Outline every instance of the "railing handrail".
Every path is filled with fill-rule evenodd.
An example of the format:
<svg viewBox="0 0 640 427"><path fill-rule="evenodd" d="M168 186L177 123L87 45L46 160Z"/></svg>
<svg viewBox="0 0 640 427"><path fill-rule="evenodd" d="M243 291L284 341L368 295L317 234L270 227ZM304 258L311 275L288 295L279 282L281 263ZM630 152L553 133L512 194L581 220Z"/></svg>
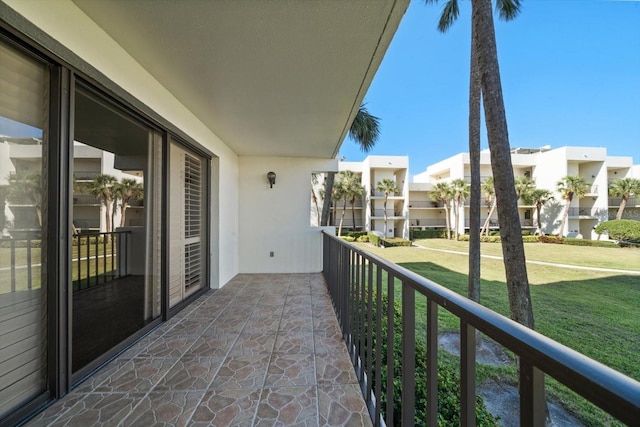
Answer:
<svg viewBox="0 0 640 427"><path fill-rule="evenodd" d="M580 395L626 423L636 422L640 417L640 382L628 377L613 369L551 339L436 283L417 274L323 231L326 237L345 247L387 271L392 271L394 277L444 308L514 353L538 369L554 378Z"/></svg>

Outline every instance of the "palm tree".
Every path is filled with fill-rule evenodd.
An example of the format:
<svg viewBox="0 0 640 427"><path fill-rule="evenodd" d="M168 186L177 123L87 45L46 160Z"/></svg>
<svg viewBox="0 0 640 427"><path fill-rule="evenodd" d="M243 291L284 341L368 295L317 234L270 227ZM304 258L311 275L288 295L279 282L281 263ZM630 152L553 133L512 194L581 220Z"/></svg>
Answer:
<svg viewBox="0 0 640 427"><path fill-rule="evenodd" d="M485 194L485 202L489 208L486 220L481 230L480 234L486 231L487 237L489 233L489 227L491 218L496 208L496 200L495 195L494 180L492 176L488 176L485 180L482 185L482 190Z"/></svg>
<svg viewBox="0 0 640 427"><path fill-rule="evenodd" d="M111 175L104 174L100 174L95 176L93 180L89 185L88 192L101 201L101 203L105 205L106 232L110 233L112 228L110 212L111 213L113 197L113 187L117 182L117 178ZM110 241L109 233L106 236L106 242Z"/></svg>
<svg viewBox="0 0 640 427"><path fill-rule="evenodd" d="M543 235L541 224L541 210L544 205L553 199L553 194L548 190L544 189L534 188L529 194L525 196L523 200L527 203L536 204L536 209L537 225L536 234Z"/></svg>
<svg viewBox="0 0 640 427"><path fill-rule="evenodd" d="M363 152L368 152L375 144L379 138L380 130L380 119L370 114L363 103L359 109L352 123L348 133L349 137L357 143ZM332 189L335 178L335 172L328 172L325 182L325 186L326 190L325 194L330 196L324 198L321 222L322 227L328 225L329 215L331 204L331 199Z"/></svg>
<svg viewBox="0 0 640 427"><path fill-rule="evenodd" d="M320 223L320 213L318 201L318 196L316 193L315 189L318 185L319 181L318 178L318 174L314 172L313 174L312 172L311 183L311 199L316 211L316 223L319 227Z"/></svg>
<svg viewBox="0 0 640 427"><path fill-rule="evenodd" d="M476 39L476 20L472 19L470 59L469 125L469 144L471 180L470 195L469 260L469 298L477 302L480 300L480 208L480 116L480 110L482 95L481 75L478 59L478 49ZM442 32L446 32L459 16L458 0L448 0L443 9L437 28ZM518 0L497 0L496 5L502 19L508 21L515 18L519 12L520 5ZM427 4L439 2L437 0L425 0ZM472 1L472 13L474 3Z"/></svg>
<svg viewBox="0 0 640 427"><path fill-rule="evenodd" d="M334 222L335 220L335 213L337 210L337 202L343 199L343 205L341 214L341 218L339 223L338 236L341 236L341 234L345 212L346 210L347 198L346 189L341 179L340 179L333 185L332 197L334 201Z"/></svg>
<svg viewBox="0 0 640 427"><path fill-rule="evenodd" d="M557 182L557 190L566 202L561 221L559 234L563 237L566 222L571 202L576 195L579 198L585 195L588 189L588 185L582 176L578 175L570 175L564 177Z"/></svg>
<svg viewBox="0 0 640 427"><path fill-rule="evenodd" d="M356 227L355 216L355 203L357 199L361 199L364 194L364 189L361 184L361 178L353 173L355 172L348 170L342 171L342 180L346 196L346 199L348 199L351 206L353 230L355 231Z"/></svg>
<svg viewBox="0 0 640 427"><path fill-rule="evenodd" d="M491 0L473 0L472 5L472 34L480 77L482 95L495 188L503 254L510 307L510 314L512 319L530 328L534 328L533 313L517 204L515 190L507 123L501 84ZM510 5L506 9L498 8L502 17L516 16L520 0L514 0L509 2L503 1L503 5Z"/></svg>
<svg viewBox="0 0 640 427"><path fill-rule="evenodd" d="M531 193L535 188L535 182L528 177L524 176L519 176L521 177L516 178L514 182L516 193L517 200L521 200L526 201L530 200Z"/></svg>
<svg viewBox="0 0 640 427"><path fill-rule="evenodd" d="M451 232L449 212L448 207L450 202L453 198L453 191L451 185L447 182L437 182L434 186L430 196L433 201L442 202L445 212L445 221L446 225L447 237L450 241L451 237Z"/></svg>
<svg viewBox="0 0 640 427"><path fill-rule="evenodd" d="M640 180L635 178L621 178L613 181L609 186L609 195L615 197L620 197L621 199L620 205L616 215L616 221L621 219L628 200L630 196L640 193Z"/></svg>
<svg viewBox="0 0 640 427"><path fill-rule="evenodd" d="M121 200L121 213L120 228L125 226L126 211L132 201L144 199L144 188L142 183L135 180L136 179L123 178L120 183L117 183L114 187L114 194Z"/></svg>
<svg viewBox="0 0 640 427"><path fill-rule="evenodd" d="M397 193L399 191L394 180L387 178L378 182L376 188L377 191L384 193L384 201L383 205L384 211L383 213L384 217L384 237L387 238L387 204L389 195Z"/></svg>
<svg viewBox="0 0 640 427"><path fill-rule="evenodd" d="M42 178L40 173L33 173L35 174L23 175L14 174L9 176L8 181L8 192L7 199L10 201L19 202L26 199L33 206L35 210L38 226L42 228L42 194L43 190L42 183Z"/></svg>
<svg viewBox="0 0 640 427"><path fill-rule="evenodd" d="M455 219L454 236L454 240L458 241L459 227L459 220L461 204L469 197L470 193L470 188L468 183L463 179L456 179L451 182L452 189L454 194L454 215Z"/></svg>

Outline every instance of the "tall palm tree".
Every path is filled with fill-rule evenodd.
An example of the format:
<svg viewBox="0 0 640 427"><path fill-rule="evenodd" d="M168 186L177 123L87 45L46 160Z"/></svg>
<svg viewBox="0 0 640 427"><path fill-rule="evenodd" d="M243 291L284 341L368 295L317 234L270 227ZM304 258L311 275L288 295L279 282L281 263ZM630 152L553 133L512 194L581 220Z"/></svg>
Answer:
<svg viewBox="0 0 640 427"><path fill-rule="evenodd" d="M354 232L356 228L355 215L355 204L358 199L361 199L364 194L364 189L361 183L361 178L352 171L348 170L342 172L341 180L342 180L346 196L351 206L352 216L352 221Z"/></svg>
<svg viewBox="0 0 640 427"><path fill-rule="evenodd" d="M459 229L459 221L461 204L469 197L470 193L470 187L465 179L456 179L451 182L452 189L454 194L454 216L455 220L454 235L454 240L458 241Z"/></svg>
<svg viewBox="0 0 640 427"><path fill-rule="evenodd" d="M517 200L521 200L526 201L530 200L531 193L535 188L535 182L528 177L524 176L520 176L515 179L514 182Z"/></svg>
<svg viewBox="0 0 640 427"><path fill-rule="evenodd" d="M482 185L482 190L485 194L485 202L489 208L488 212L487 217L483 226L480 233L486 232L487 237L489 232L490 221L492 216L495 211L496 207L496 203L494 183L493 177L489 175L485 180Z"/></svg>
<svg viewBox="0 0 640 427"><path fill-rule="evenodd" d="M124 178L114 186L114 192L121 201L121 212L120 227L124 227L126 219L126 211L132 201L144 199L144 187L142 183L135 180L135 179Z"/></svg>
<svg viewBox="0 0 640 427"><path fill-rule="evenodd" d="M113 198L113 187L117 182L117 178L111 175L105 174L100 174L95 176L93 180L89 185L87 191L95 197L100 200L105 207L105 216L106 232L110 233L112 229L111 217L110 213L111 213ZM106 234L106 241L109 242L110 240L109 234Z"/></svg>
<svg viewBox="0 0 640 427"><path fill-rule="evenodd" d="M584 178L579 175L570 175L564 177L557 182L557 190L566 202L561 221L559 234L563 237L566 222L571 202L576 196L579 198L585 195L589 187Z"/></svg>
<svg viewBox="0 0 640 427"><path fill-rule="evenodd" d="M482 95L496 196L504 263L509 296L510 314L512 319L530 328L534 328L533 313L516 197L506 116L500 76L491 0L472 0L472 29L473 45L476 49L478 67L480 75ZM510 5L519 7L519 0L513 0ZM501 16L506 16L503 10L499 9ZM508 8L509 13L515 11Z"/></svg>
<svg viewBox="0 0 640 427"><path fill-rule="evenodd" d="M538 188L534 188L529 194L524 196L525 203L535 204L536 208L537 228L535 234L543 235L541 224L541 210L544 205L555 198L549 190Z"/></svg>
<svg viewBox="0 0 640 427"><path fill-rule="evenodd" d="M620 197L621 199L620 205L616 215L616 220L621 219L628 200L630 196L640 194L640 180L635 178L622 178L613 181L609 186L609 195L613 197Z"/></svg>
<svg viewBox="0 0 640 427"><path fill-rule="evenodd" d="M451 185L447 182L439 182L434 185L433 189L430 193L431 200L436 201L442 203L445 211L445 220L447 235L447 237L450 241L451 237L451 232L449 211L448 209L450 201L453 199L453 191Z"/></svg>
<svg viewBox="0 0 640 427"><path fill-rule="evenodd" d="M471 175L470 198L469 257L468 297L478 303L480 299L480 191L480 110L482 95L481 74L478 59L478 51L476 43L476 20L472 19L470 59L469 128L470 171ZM437 28L442 32L446 32L459 16L458 0L447 0L443 9ZM496 6L502 19L506 21L513 19L518 15L520 8L519 0L496 0ZM425 0L426 4L439 2L437 0Z"/></svg>
<svg viewBox="0 0 640 427"><path fill-rule="evenodd" d="M376 188L377 191L384 193L384 201L383 205L384 211L383 213L384 217L384 237L387 238L387 204L389 195L397 193L399 190L394 180L387 178L378 182Z"/></svg>
<svg viewBox="0 0 640 427"><path fill-rule="evenodd" d="M363 152L368 152L375 144L379 138L380 130L380 119L370 114L363 103L359 109L349 129L348 136L358 144ZM324 198L321 222L322 227L328 225L329 215L332 200L331 199L332 189L335 178L335 172L328 172L325 182L326 193L324 194L329 196Z"/></svg>
<svg viewBox="0 0 640 427"><path fill-rule="evenodd" d="M346 189L341 179L335 182L332 190L332 195L334 202L334 223L337 210L337 202L341 200L343 201L343 205L341 214L341 218L339 223L338 236L341 236L341 234L345 212L346 210L347 198Z"/></svg>

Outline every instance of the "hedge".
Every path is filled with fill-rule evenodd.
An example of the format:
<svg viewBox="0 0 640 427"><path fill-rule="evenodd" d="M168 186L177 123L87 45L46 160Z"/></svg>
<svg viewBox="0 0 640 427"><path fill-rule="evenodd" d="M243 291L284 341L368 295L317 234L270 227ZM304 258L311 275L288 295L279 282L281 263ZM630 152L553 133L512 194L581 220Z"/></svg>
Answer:
<svg viewBox="0 0 640 427"><path fill-rule="evenodd" d="M445 362L440 362L438 368L438 426L460 426L460 378L458 366ZM394 335L393 344L394 348L393 379L393 413L395 425L400 425L402 409L402 309L397 299L394 303ZM423 340L416 339L415 344L415 425L425 425L427 413L426 387L427 369L426 363L427 349ZM372 337L373 360L375 360L376 340L381 339L381 394L379 403L383 417L386 418L387 392L387 322L387 316L383 314L382 319L381 331L376 330L377 326L375 320L372 325ZM491 427L498 426L498 419L489 413L481 396L476 396L476 422L479 427ZM387 296L383 295L381 299L381 307L386 314L389 304ZM374 365L373 370L373 390L376 390L376 374ZM376 319L375 293L373 299L373 319ZM365 323L365 334L369 326Z"/></svg>
<svg viewBox="0 0 640 427"><path fill-rule="evenodd" d="M481 236L480 239L481 242L490 243L501 243L501 239L500 235L493 235L489 236ZM535 243L539 242L539 237L530 235L523 235L522 237L523 243ZM459 241L469 241L469 235L463 235L459 236Z"/></svg>
<svg viewBox="0 0 640 427"><path fill-rule="evenodd" d="M562 243L567 245L580 246L603 247L616 248L620 246L614 242L600 241L594 240L590 240L571 238L564 238Z"/></svg>
<svg viewBox="0 0 640 427"><path fill-rule="evenodd" d="M385 238L381 239L381 243L383 247L406 247L411 246L411 241L409 240L393 237L395 238Z"/></svg>
<svg viewBox="0 0 640 427"><path fill-rule="evenodd" d="M446 238L447 234L446 230L410 230L410 239L413 240L419 239L438 238Z"/></svg>
<svg viewBox="0 0 640 427"><path fill-rule="evenodd" d="M558 236L549 236L545 235L543 236L539 236L539 240L541 243L545 243L562 244L563 242L563 238Z"/></svg>
<svg viewBox="0 0 640 427"><path fill-rule="evenodd" d="M623 219L619 220L614 220L601 223L595 228L595 232L599 234L608 233L610 239L619 240L634 243L640 243L640 221Z"/></svg>

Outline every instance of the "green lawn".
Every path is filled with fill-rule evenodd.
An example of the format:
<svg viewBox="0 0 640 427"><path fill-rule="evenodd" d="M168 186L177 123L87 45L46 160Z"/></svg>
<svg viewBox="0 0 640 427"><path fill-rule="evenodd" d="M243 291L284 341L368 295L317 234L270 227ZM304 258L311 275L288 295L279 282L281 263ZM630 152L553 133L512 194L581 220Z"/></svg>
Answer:
<svg viewBox="0 0 640 427"><path fill-rule="evenodd" d="M635 379L640 379L640 276L581 270L529 264L528 269L535 320L535 330ZM378 249L366 244L357 244L362 248L385 258L465 296L467 287L468 256L434 251L414 247ZM528 259L578 265L596 265L600 267L633 270L640 270L640 250L624 248L599 248L533 243L524 245ZM482 304L508 317L508 299L502 260L481 258L481 296ZM607 417L550 380L550 389L556 398L563 400L566 406L580 415L587 424L598 425L611 422ZM429 239L416 242L426 247L467 252L468 243L448 241L441 239ZM494 376L516 382L515 368L481 368L478 373L481 379ZM441 309L440 320L442 330L458 330L459 320ZM501 255L501 244L482 243L482 254ZM420 297L417 301L418 316L424 317L425 301Z"/></svg>

